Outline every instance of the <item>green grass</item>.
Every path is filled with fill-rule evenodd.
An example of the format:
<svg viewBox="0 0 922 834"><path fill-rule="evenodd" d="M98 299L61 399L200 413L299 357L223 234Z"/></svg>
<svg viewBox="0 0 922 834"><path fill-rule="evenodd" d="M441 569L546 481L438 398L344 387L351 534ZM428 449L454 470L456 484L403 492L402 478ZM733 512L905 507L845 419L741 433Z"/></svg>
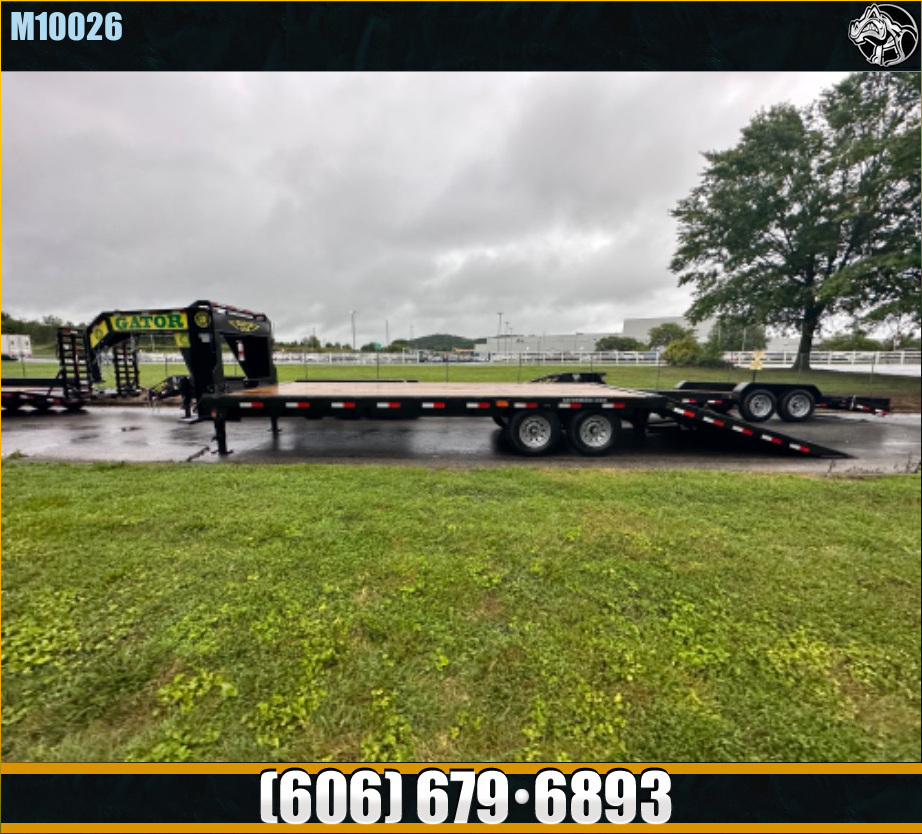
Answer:
<svg viewBox="0 0 922 834"><path fill-rule="evenodd" d="M3 468L3 755L6 760L263 761L267 760L918 761L920 756L920 478L913 475L854 480L736 473L646 472L518 468L454 471L407 468L311 466L70 465L7 461Z"/></svg>
<svg viewBox="0 0 922 834"><path fill-rule="evenodd" d="M669 389L682 379L738 382L752 380L752 371L741 369L710 369L620 365L589 366L563 365L497 365L482 363L434 363L418 365L277 365L279 380L285 382L301 379L415 379L420 381L483 382L527 381L550 373L594 370L605 373L608 384L630 388ZM812 371L800 373L785 369L767 369L757 373L757 379L774 382L799 382L816 384L825 394L845 393L869 396L919 396L920 387L918 378L838 371ZM141 385L152 386L167 376L187 373L183 364L166 364L141 365ZM53 377L57 372L57 364L36 362L25 366L27 375ZM15 368L3 368L4 378L22 376L22 368L17 364ZM229 375L241 374L240 368L227 364L224 372ZM114 377L111 372L105 383L114 387Z"/></svg>

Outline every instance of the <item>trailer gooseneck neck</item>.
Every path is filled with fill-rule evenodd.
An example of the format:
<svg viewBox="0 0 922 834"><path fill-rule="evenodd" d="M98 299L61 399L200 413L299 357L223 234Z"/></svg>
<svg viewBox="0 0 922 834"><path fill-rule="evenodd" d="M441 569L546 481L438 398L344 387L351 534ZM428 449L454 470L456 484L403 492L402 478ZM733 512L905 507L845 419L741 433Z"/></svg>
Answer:
<svg viewBox="0 0 922 834"><path fill-rule="evenodd" d="M184 308L159 309L140 311L112 311L101 313L87 327L90 369L96 382L101 378L98 359L103 351L113 350L116 355L133 346L137 337L147 334L172 335L189 371L193 397L197 401L204 395L229 391L238 384L270 384L278 381L272 357L273 345L271 322L265 314L215 302L199 300ZM244 372L244 378L225 376L221 353L223 344L230 349ZM125 376L127 388L138 387L136 369L132 379L130 373ZM130 393L117 383L118 394Z"/></svg>

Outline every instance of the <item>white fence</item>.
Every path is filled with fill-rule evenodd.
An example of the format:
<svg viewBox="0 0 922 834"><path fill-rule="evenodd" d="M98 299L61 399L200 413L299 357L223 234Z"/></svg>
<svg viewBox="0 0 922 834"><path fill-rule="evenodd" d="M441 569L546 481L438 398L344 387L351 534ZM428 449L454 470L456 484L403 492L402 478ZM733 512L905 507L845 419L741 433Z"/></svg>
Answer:
<svg viewBox="0 0 922 834"><path fill-rule="evenodd" d="M812 367L825 366L889 366L896 365L901 366L922 364L922 353L918 350L907 350L903 351L811 351L810 356L810 363ZM798 354L794 352L766 352L762 356L763 365L789 367L794 364ZM754 357L753 351L725 353L723 357L737 365L748 366Z"/></svg>
<svg viewBox="0 0 922 834"><path fill-rule="evenodd" d="M627 365L655 366L663 364L658 351L592 352L534 352L481 354L421 352L385 353L331 352L313 353L293 351L276 351L273 357L278 365L414 365L434 363L484 363L508 365L572 365L576 366ZM913 368L922 365L922 353L918 350L900 351L812 351L810 357L811 366L856 369L899 367ZM142 364L162 364L166 366L185 366L180 352L151 352L139 351L138 358ZM764 367L789 367L794 364L797 354L793 352L763 352L762 361ZM726 352L723 358L737 366L748 367L754 357L753 352ZM57 362L54 356L38 356L25 362Z"/></svg>

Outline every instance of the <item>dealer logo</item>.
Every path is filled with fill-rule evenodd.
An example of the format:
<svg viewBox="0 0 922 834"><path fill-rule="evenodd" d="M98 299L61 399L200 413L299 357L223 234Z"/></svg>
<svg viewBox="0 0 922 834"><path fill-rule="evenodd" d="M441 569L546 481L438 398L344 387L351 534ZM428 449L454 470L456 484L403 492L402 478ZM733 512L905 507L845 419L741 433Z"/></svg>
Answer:
<svg viewBox="0 0 922 834"><path fill-rule="evenodd" d="M913 54L918 44L918 31L915 21L908 11L899 6L888 4L872 4L865 9L861 17L850 22L848 30L848 38L857 46L868 62L882 67L886 67L901 63Z"/></svg>
<svg viewBox="0 0 922 834"><path fill-rule="evenodd" d="M237 319L228 319L228 324L230 325L239 331L246 333L251 333L259 329L259 324L249 321Z"/></svg>

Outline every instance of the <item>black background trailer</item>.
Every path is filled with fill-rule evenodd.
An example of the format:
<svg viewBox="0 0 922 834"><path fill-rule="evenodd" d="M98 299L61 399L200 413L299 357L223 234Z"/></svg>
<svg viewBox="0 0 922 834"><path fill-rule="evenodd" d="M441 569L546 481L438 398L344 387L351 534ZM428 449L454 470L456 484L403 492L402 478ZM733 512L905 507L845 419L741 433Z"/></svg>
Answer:
<svg viewBox="0 0 922 834"><path fill-rule="evenodd" d="M660 392L687 404L701 406L725 413L735 408L743 418L750 422L763 422L775 414L786 422L801 422L811 419L816 409L855 411L880 415L888 413L890 406L890 399L847 395L824 395L815 385L796 382L792 383L763 382L755 380L741 383L681 381L673 390Z"/></svg>

